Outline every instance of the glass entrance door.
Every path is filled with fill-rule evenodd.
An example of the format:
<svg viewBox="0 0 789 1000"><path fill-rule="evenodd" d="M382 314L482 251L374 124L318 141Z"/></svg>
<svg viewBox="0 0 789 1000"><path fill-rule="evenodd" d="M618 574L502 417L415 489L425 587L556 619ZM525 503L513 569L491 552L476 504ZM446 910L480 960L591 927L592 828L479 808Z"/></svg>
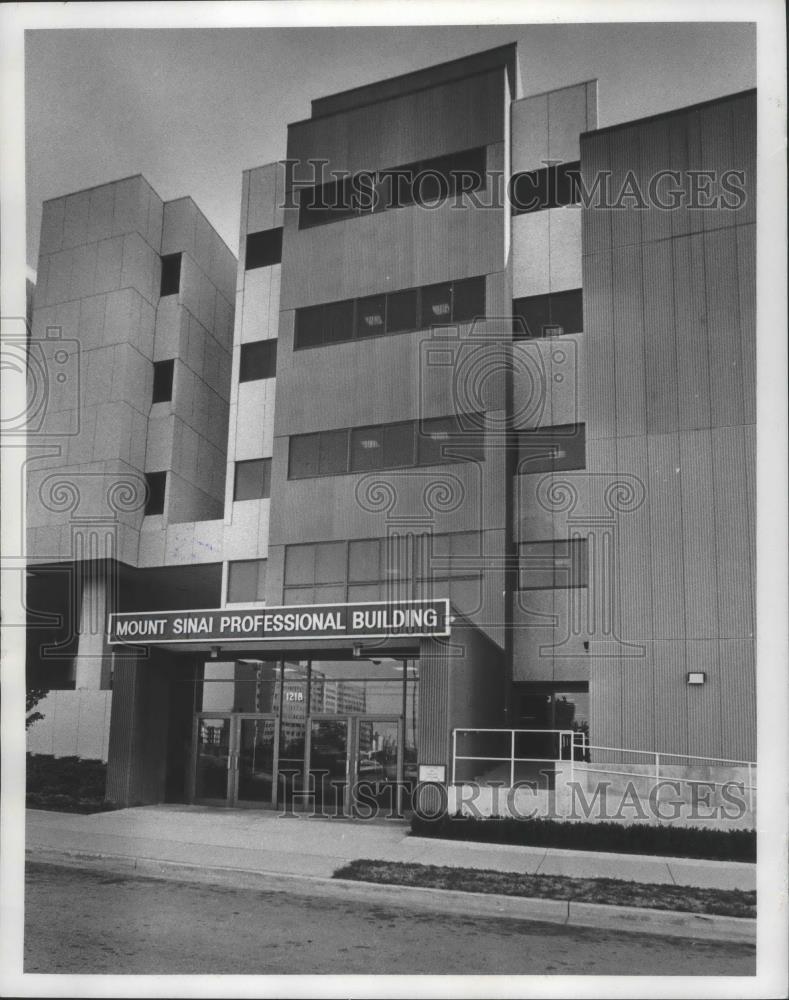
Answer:
<svg viewBox="0 0 789 1000"><path fill-rule="evenodd" d="M265 807L275 804L275 777L277 770L277 749L278 723L273 715L225 713L198 713L196 718L193 801L205 804L244 807Z"/></svg>
<svg viewBox="0 0 789 1000"><path fill-rule="evenodd" d="M309 788L314 797L315 811L333 815L345 814L348 803L348 785L350 776L349 741L351 719L346 718L314 717L310 720L308 749L309 773Z"/></svg>
<svg viewBox="0 0 789 1000"><path fill-rule="evenodd" d="M275 781L277 770L277 727L275 717L254 716L236 717L235 766L235 783L233 801L234 805L254 807L269 806L274 803Z"/></svg>
<svg viewBox="0 0 789 1000"><path fill-rule="evenodd" d="M402 723L398 718L378 718L358 717L356 722L355 760L354 777L355 804L357 814L367 816L374 814L400 815L402 807L400 790L403 782Z"/></svg>
<svg viewBox="0 0 789 1000"><path fill-rule="evenodd" d="M231 770L231 743L232 715L198 715L196 719L194 787L193 800L207 804L228 805L230 796L229 781Z"/></svg>

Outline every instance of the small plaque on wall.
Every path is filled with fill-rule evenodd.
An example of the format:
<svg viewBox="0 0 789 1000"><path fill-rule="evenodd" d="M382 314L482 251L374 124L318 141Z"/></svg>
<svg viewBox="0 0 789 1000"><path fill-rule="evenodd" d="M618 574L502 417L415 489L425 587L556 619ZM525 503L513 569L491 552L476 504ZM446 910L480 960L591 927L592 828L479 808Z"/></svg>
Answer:
<svg viewBox="0 0 789 1000"><path fill-rule="evenodd" d="M443 765L419 765L418 774L418 778L419 782L434 783L445 783L446 779L446 767Z"/></svg>

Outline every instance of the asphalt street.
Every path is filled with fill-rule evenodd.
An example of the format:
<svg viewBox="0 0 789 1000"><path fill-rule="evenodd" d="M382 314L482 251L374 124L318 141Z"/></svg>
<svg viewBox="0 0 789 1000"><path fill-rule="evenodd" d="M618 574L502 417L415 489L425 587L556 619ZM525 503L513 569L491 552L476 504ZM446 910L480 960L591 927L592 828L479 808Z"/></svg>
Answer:
<svg viewBox="0 0 789 1000"><path fill-rule="evenodd" d="M498 918L474 918L409 910L380 904L174 881L28 862L26 873L25 973L82 974L456 974L755 975L755 950L751 945L676 939L567 927Z"/></svg>

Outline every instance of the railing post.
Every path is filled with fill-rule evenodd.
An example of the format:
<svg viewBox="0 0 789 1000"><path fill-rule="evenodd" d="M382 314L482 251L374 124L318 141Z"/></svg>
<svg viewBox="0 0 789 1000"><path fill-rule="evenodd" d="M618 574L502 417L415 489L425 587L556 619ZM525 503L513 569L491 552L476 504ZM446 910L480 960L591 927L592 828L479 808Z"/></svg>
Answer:
<svg viewBox="0 0 789 1000"><path fill-rule="evenodd" d="M510 772L510 788L513 788L515 783L515 738L516 730L512 729L511 732L511 756L510 765L511 763Z"/></svg>
<svg viewBox="0 0 789 1000"><path fill-rule="evenodd" d="M456 750L457 738L457 729L453 727L452 767L452 784L456 784L456 770L457 754Z"/></svg>
<svg viewBox="0 0 789 1000"><path fill-rule="evenodd" d="M751 815L754 819L754 827L755 825L755 821L753 803L753 791L752 764L749 760L747 763L748 773L748 798Z"/></svg>
<svg viewBox="0 0 789 1000"><path fill-rule="evenodd" d="M657 786L660 780L660 754L656 752L655 757L655 769L656 791L657 795Z"/></svg>

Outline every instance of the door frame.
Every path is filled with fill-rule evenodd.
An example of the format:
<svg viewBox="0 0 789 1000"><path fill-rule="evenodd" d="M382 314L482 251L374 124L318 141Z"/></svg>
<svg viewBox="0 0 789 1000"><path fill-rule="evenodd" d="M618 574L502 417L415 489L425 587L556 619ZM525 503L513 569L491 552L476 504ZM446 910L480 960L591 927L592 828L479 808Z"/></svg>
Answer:
<svg viewBox="0 0 789 1000"><path fill-rule="evenodd" d="M354 818L357 814L357 803L355 789L359 779L360 741L360 726L363 721L392 723L396 726L397 738L396 788L396 800L393 804L396 815L402 815L402 791L404 771L405 733L404 719L401 715L384 713L347 714L327 713L315 713L309 716L305 742L305 777L308 788L311 769L312 737L312 721L340 721L346 723L347 729L345 764L345 783L346 793L343 799L343 806L340 815Z"/></svg>
<svg viewBox="0 0 789 1000"><path fill-rule="evenodd" d="M189 803L194 804L246 809L277 808L280 719L275 713L216 711L201 711L195 713L193 718L192 747L190 756L189 795ZM238 799L240 738L242 721L247 719L270 721L274 721L274 748L272 794L269 801L257 803ZM198 739L200 720L205 718L229 720L228 754L226 792L224 799L218 798L197 797Z"/></svg>

